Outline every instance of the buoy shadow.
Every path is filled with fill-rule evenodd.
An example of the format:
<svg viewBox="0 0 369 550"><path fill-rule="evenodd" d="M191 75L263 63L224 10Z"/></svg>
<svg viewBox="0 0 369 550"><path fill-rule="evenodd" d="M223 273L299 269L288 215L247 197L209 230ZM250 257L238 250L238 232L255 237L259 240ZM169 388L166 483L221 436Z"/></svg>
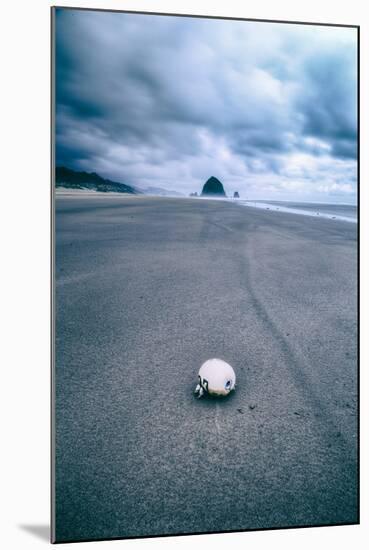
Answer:
<svg viewBox="0 0 369 550"><path fill-rule="evenodd" d="M216 396L206 393L200 398L198 398L193 392L193 399L197 402L204 404L206 404L209 406L218 404L222 404L224 405L229 404L235 399L236 395L236 391L231 391L228 395L224 396Z"/></svg>

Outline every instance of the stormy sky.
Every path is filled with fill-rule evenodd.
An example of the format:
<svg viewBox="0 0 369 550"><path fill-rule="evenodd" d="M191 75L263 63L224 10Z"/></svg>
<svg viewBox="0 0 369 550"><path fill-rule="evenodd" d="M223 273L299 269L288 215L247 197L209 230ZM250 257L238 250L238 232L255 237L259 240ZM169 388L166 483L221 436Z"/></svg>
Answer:
<svg viewBox="0 0 369 550"><path fill-rule="evenodd" d="M357 74L356 29L320 26L159 16L56 9L56 163L78 170L94 171L105 177L143 188L154 186L188 193L201 190L203 184L212 174L222 180L227 194L237 190L243 198L280 199L345 202L356 202L357 140Z"/></svg>

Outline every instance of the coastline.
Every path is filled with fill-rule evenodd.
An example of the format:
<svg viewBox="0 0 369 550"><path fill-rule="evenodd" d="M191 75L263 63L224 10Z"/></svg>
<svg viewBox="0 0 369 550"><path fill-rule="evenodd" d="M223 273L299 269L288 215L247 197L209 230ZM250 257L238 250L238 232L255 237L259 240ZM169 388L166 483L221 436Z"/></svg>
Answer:
<svg viewBox="0 0 369 550"><path fill-rule="evenodd" d="M191 199L189 200L216 201L230 203L245 207L284 213L296 214L313 217L318 217L352 223L357 223L357 207L353 205L346 205L339 203L300 203L284 201L279 201L235 199L228 197L205 197L201 196L193 197L184 197L152 195L143 193L137 194L92 191L85 189L71 189L58 187L55 191L55 197L75 198L76 197L97 197L116 198L133 197L137 198L142 197L149 197L153 199L159 198L170 198L182 200ZM339 211L343 207L348 207L352 210L356 208L356 212L349 215L344 215ZM304 205L310 205L308 211Z"/></svg>

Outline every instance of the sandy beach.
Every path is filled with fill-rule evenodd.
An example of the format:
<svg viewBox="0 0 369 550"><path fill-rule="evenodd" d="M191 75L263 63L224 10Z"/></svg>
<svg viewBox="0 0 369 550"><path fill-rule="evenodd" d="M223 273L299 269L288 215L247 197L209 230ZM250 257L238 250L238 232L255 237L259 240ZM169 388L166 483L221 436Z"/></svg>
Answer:
<svg viewBox="0 0 369 550"><path fill-rule="evenodd" d="M56 531L58 541L350 523L357 523L357 224L244 207L221 201L145 197L59 196L56 201ZM193 395L200 364L211 357L219 357L232 364L237 376L237 391L228 398L196 400Z"/></svg>

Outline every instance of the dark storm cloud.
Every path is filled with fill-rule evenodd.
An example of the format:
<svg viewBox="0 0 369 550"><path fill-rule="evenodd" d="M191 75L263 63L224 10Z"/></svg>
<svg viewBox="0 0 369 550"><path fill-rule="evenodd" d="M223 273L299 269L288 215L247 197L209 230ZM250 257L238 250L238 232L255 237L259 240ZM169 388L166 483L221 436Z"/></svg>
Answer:
<svg viewBox="0 0 369 550"><path fill-rule="evenodd" d="M354 44L350 47L342 48L326 51L324 56L314 55L307 59L304 64L304 71L305 93L298 104L304 116L304 133L325 140L331 144L333 155L339 157L349 157L356 158L356 140L357 136L356 105L357 92L356 85L356 69Z"/></svg>
<svg viewBox="0 0 369 550"><path fill-rule="evenodd" d="M314 182L328 172L332 185L354 174L356 152L356 64L355 31L351 29L318 28L290 25L148 16L58 9L56 21L56 140L57 164L99 172L105 176L137 185L160 185L186 192L198 189L204 179L213 174L248 192L251 180L263 194L263 178L279 192L285 179L304 180L310 193L314 193Z"/></svg>

